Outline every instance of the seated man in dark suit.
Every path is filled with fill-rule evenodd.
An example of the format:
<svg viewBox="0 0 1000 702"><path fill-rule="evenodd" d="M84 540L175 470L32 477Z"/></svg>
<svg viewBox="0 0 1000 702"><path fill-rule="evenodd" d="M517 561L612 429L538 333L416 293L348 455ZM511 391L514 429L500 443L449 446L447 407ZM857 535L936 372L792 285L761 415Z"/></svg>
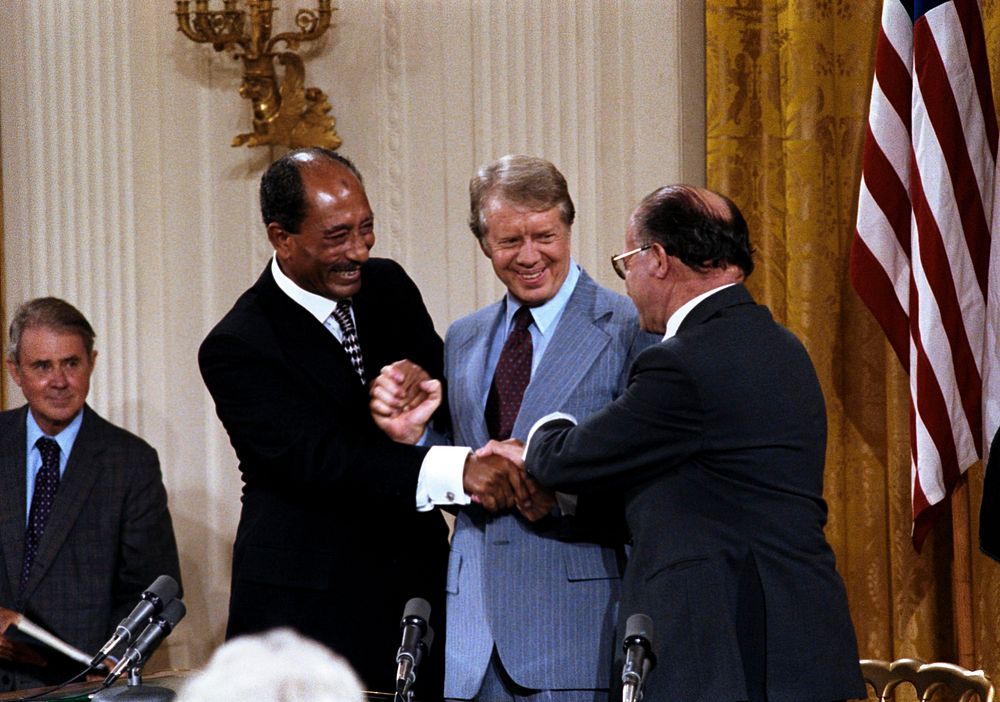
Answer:
<svg viewBox="0 0 1000 702"><path fill-rule="evenodd" d="M823 532L827 512L823 496L826 420L822 391L803 344L752 299L743 282L753 269L752 249L744 219L732 201L708 190L674 185L650 193L632 214L625 236L625 252L612 259L646 330L663 335L663 340L640 353L632 366L624 393L601 411L577 421L565 415L542 417L531 430L525 460L526 470L545 486L578 493L623 488L633 547L625 572L619 622L638 612L654 620L656 665L646 682L647 700L817 702L865 696L856 644L844 588Z"/></svg>
<svg viewBox="0 0 1000 702"><path fill-rule="evenodd" d="M180 580L177 550L156 451L144 441L98 416L85 402L97 353L93 347L95 333L85 317L70 304L53 297L28 301L17 310L10 325L8 370L28 401L26 406L0 413L0 607L19 612L39 626L86 653L95 654L139 600L142 592L161 574ZM0 649L0 691L62 683L84 667L37 651L24 636L9 632Z"/></svg>

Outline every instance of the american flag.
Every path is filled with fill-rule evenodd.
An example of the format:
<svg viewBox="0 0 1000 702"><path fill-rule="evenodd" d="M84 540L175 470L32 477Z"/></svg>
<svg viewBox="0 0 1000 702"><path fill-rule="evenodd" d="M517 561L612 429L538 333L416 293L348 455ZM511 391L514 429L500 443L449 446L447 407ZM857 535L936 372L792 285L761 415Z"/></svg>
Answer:
<svg viewBox="0 0 1000 702"><path fill-rule="evenodd" d="M980 10L976 0L885 0L878 40L856 228L851 254L850 275L855 289L877 319L910 378L910 442L914 546L919 550L929 529L961 474L981 457L1000 420L1000 237L990 237L999 220L993 206L1000 203L996 165L998 135Z"/></svg>

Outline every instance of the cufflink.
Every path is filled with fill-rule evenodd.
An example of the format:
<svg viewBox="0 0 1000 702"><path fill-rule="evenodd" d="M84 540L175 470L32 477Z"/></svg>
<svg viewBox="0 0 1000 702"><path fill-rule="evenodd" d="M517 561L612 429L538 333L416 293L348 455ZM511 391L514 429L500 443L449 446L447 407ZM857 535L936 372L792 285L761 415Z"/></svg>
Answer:
<svg viewBox="0 0 1000 702"><path fill-rule="evenodd" d="M452 491L447 491L446 493L446 497L448 501L453 502L455 499L455 493Z"/></svg>

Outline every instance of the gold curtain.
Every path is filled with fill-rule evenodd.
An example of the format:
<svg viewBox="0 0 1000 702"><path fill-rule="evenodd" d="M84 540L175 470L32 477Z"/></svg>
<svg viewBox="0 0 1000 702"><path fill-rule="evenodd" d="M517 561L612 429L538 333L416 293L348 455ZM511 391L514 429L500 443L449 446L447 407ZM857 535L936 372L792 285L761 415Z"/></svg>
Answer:
<svg viewBox="0 0 1000 702"><path fill-rule="evenodd" d="M0 320L7 320L4 302L5 278L4 246L5 248L3 202L3 183L2 162L0 162ZM0 370L0 411L6 408L5 396L6 378L7 374L5 368ZM6 325L0 325L0 356L6 359L7 343ZM0 143L2 143L2 132L0 132Z"/></svg>
<svg viewBox="0 0 1000 702"><path fill-rule="evenodd" d="M930 660L956 660L951 575L952 544L951 515L946 511L917 555L910 541L910 484L908 442L908 381L881 330L848 284L848 265L881 2L848 0L801 2L755 0L706 0L707 175L709 187L730 196L744 211L756 247L758 267L748 284L755 296L804 341L816 365L826 398L830 423L825 490L830 509L827 533L846 583L862 657L889 658L909 656ZM978 552L978 511L982 487L982 468L978 464L969 471L972 524L975 665L1000 679L1000 565ZM1000 0L983 0L982 5L996 93L1000 81L997 38L1000 34Z"/></svg>

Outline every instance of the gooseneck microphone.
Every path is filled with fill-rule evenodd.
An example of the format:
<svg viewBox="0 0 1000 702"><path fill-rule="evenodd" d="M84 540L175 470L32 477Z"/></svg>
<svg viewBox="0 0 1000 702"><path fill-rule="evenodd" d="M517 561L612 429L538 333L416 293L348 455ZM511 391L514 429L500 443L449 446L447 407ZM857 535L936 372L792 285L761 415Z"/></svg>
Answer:
<svg viewBox="0 0 1000 702"><path fill-rule="evenodd" d="M107 658L110 653L121 643L130 641L142 627L146 625L149 619L163 611L165 606L175 599L179 591L179 585L173 578L167 575L160 575L141 596L141 600L127 617L122 620L111 637L90 662L90 666L95 667Z"/></svg>
<svg viewBox="0 0 1000 702"><path fill-rule="evenodd" d="M430 604L423 598L412 598L406 604L400 625L402 629L402 641L396 656L397 667L396 680L396 690L397 698L402 698L407 694L416 677L416 669L423 655L429 647L433 637L432 629L429 641L422 641L429 632L428 622L430 615Z"/></svg>
<svg viewBox="0 0 1000 702"><path fill-rule="evenodd" d="M177 624L186 614L186 607L180 599L173 599L165 608L161 614L153 617L115 666L104 681L104 685L108 686L126 670L142 664L149 658L159 645L172 631Z"/></svg>
<svg viewBox="0 0 1000 702"><path fill-rule="evenodd" d="M622 702L639 702L643 696L643 691L642 687L646 677L655 664L655 657L652 646L653 638L653 622L647 615L638 613L630 616L626 623L626 631L623 643L623 650L626 655L621 680L623 685L622 696Z"/></svg>

